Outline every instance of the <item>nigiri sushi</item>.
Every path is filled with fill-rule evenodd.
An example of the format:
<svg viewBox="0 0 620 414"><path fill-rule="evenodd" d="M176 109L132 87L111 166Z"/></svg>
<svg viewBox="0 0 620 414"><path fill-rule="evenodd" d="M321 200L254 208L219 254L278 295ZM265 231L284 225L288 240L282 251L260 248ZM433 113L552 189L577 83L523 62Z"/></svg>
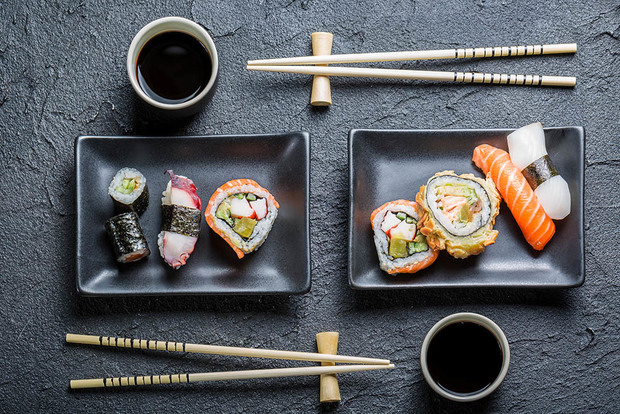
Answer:
<svg viewBox="0 0 620 414"><path fill-rule="evenodd" d="M473 161L488 177L492 179L515 219L527 241L535 250L542 250L555 233L555 226L552 220L548 217L528 183L518 168L511 161L507 152L486 144L475 147L473 155Z"/></svg>
<svg viewBox="0 0 620 414"><path fill-rule="evenodd" d="M200 230L201 199L196 192L196 187L191 179L183 176L174 174L173 170L167 170L170 177L166 190L162 194L162 230L158 236L158 243L160 254L166 263L175 269L185 265L195 246Z"/></svg>
<svg viewBox="0 0 620 414"><path fill-rule="evenodd" d="M570 212L571 206L571 197L567 182L561 177L551 161L546 149L544 129L539 121L516 130L507 136L510 157L513 164L519 168L537 197L544 210L549 217L556 220L564 219Z"/></svg>
<svg viewBox="0 0 620 414"><path fill-rule="evenodd" d="M476 177L471 174L456 175L453 171L444 171L436 174L428 180L426 185L421 187L416 196L418 214L420 218L418 225L420 232L426 236L430 247L437 250L444 249L455 258L464 258L482 253L485 247L495 242L499 231L493 229L495 218L499 213L500 197L491 181Z"/></svg>
<svg viewBox="0 0 620 414"><path fill-rule="evenodd" d="M405 200L394 200L386 203L374 210L371 215L371 225L374 232L374 240L379 260L380 268L389 274L414 273L431 265L437 259L438 251L430 248L424 235L416 230L416 225L419 218L415 208L416 202Z"/></svg>
<svg viewBox="0 0 620 414"><path fill-rule="evenodd" d="M205 218L211 229L226 241L236 253L239 259L243 258L245 254L255 251L264 243L278 214L279 204L273 196L256 182L250 179L235 179L227 182L217 189L211 197L205 211Z"/></svg>

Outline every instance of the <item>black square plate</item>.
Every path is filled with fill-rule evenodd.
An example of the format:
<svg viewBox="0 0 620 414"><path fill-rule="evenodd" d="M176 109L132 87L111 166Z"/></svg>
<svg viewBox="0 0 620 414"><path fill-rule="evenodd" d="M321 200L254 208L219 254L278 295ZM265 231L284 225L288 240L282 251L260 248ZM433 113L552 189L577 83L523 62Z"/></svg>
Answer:
<svg viewBox="0 0 620 414"><path fill-rule="evenodd" d="M571 214L562 221L556 221L556 234L542 252L536 252L526 242L505 203L502 203L495 227L500 232L497 240L480 255L463 260L455 259L443 251L434 264L416 274L391 276L380 270L370 223L370 212L385 202L401 198L413 200L421 185L437 172L452 169L458 174L469 173L484 176L472 162L473 149L478 145L485 143L507 150L506 136L514 130L505 129L475 130L351 130L349 137L350 188L349 240L349 283L355 289L395 289L441 287L576 287L584 283L583 189L584 177L584 131L582 127L545 128L547 150L557 169L569 184L572 199Z"/></svg>
<svg viewBox="0 0 620 414"><path fill-rule="evenodd" d="M305 294L310 287L309 230L309 135L306 131L280 134L227 136L173 137L79 137L76 141L75 159L77 196L77 287L80 294L90 296L221 294ZM270 191L280 204L279 214L265 243L260 249L239 260L231 248L202 221L200 237L187 264L178 270L171 269L158 254L157 238L161 224L161 194L168 182L167 169L191 178L197 187L204 209L214 191L228 180L239 178L251 178ZM107 193L109 182L121 167L133 167L142 172L147 179L150 194L149 207L140 219L152 254L144 261L121 265L116 262L104 229L104 222L114 214L112 202Z"/></svg>

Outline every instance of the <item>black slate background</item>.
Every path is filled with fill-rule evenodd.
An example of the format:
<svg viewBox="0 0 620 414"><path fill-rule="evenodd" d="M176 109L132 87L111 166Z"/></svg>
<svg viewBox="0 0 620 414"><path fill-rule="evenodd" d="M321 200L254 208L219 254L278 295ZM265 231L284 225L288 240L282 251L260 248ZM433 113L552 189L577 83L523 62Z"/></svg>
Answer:
<svg viewBox="0 0 620 414"><path fill-rule="evenodd" d="M342 411L347 412L614 412L620 411L618 230L620 76L620 3L616 1L397 1L393 2L296 0L210 1L43 1L22 2L0 0L0 125L2 181L0 305L4 352L0 353L0 407L7 412L125 411L290 412ZM574 290L447 290L384 292L355 292L348 287L346 273L347 164L345 139L350 128L466 128L517 127L538 119L546 126L583 125L586 129L586 283ZM307 129L312 135L311 213L313 286L310 294L294 297L228 297L81 299L75 291L74 258L75 219L73 145L76 135L226 134L272 132ZM243 70L245 59L310 54L310 33L320 29L334 32L334 53L566 42L578 42L578 55L518 59L393 63L384 66L577 75L579 84L573 89L441 85L399 81L332 79L334 106L324 111L309 107L310 77L252 73ZM64 345L65 332L91 333L243 346L313 350L315 332L334 329L341 332L340 352L390 357L399 368L390 372L352 374L340 377L342 401L338 407L319 407L317 378L282 379L70 393L67 382L72 378L235 369L297 364L190 355L100 349ZM208 27L221 57L221 78L215 99L198 117L176 124L147 121L125 75L125 52L134 34L147 22L166 15L186 16ZM505 331L511 344L512 362L506 381L492 397L465 406L439 399L425 384L417 361L422 338L436 320L457 311L475 311L493 318Z"/></svg>

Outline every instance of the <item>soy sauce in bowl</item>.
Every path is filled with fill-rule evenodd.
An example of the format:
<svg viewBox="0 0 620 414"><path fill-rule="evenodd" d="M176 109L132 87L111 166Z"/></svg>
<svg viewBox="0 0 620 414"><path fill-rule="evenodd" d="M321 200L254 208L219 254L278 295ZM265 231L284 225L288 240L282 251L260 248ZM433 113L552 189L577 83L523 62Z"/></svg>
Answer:
<svg viewBox="0 0 620 414"><path fill-rule="evenodd" d="M202 43L192 35L178 31L168 31L156 35L147 41L139 52L136 64L136 75L141 89L150 97L158 102L166 104L176 104L186 102L199 95L209 82L212 71L212 61L208 51Z"/></svg>
<svg viewBox="0 0 620 414"><path fill-rule="evenodd" d="M479 393L490 386L497 378L502 370L503 354L501 346L494 334L486 328L474 322L463 321L449 324L435 333L428 346L427 361L429 373L435 382L446 392L462 396Z"/></svg>

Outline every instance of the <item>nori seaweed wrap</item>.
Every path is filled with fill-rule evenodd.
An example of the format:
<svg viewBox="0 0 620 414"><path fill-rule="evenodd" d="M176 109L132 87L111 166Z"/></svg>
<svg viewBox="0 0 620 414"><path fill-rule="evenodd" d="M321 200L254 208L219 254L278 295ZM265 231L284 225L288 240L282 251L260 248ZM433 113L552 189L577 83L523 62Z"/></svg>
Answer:
<svg viewBox="0 0 620 414"><path fill-rule="evenodd" d="M146 179L141 172L133 168L121 168L115 175L109 185L108 192L114 203L115 211L119 213L133 211L140 215L147 209L149 201L149 193Z"/></svg>
<svg viewBox="0 0 620 414"><path fill-rule="evenodd" d="M139 221L138 215L134 212L127 212L115 216L109 219L105 223L105 228L112 244L117 261L121 263L135 262L148 256L151 253Z"/></svg>
<svg viewBox="0 0 620 414"><path fill-rule="evenodd" d="M200 232L201 211L200 210L179 205L162 205L162 231L168 231L188 236L198 237Z"/></svg>

